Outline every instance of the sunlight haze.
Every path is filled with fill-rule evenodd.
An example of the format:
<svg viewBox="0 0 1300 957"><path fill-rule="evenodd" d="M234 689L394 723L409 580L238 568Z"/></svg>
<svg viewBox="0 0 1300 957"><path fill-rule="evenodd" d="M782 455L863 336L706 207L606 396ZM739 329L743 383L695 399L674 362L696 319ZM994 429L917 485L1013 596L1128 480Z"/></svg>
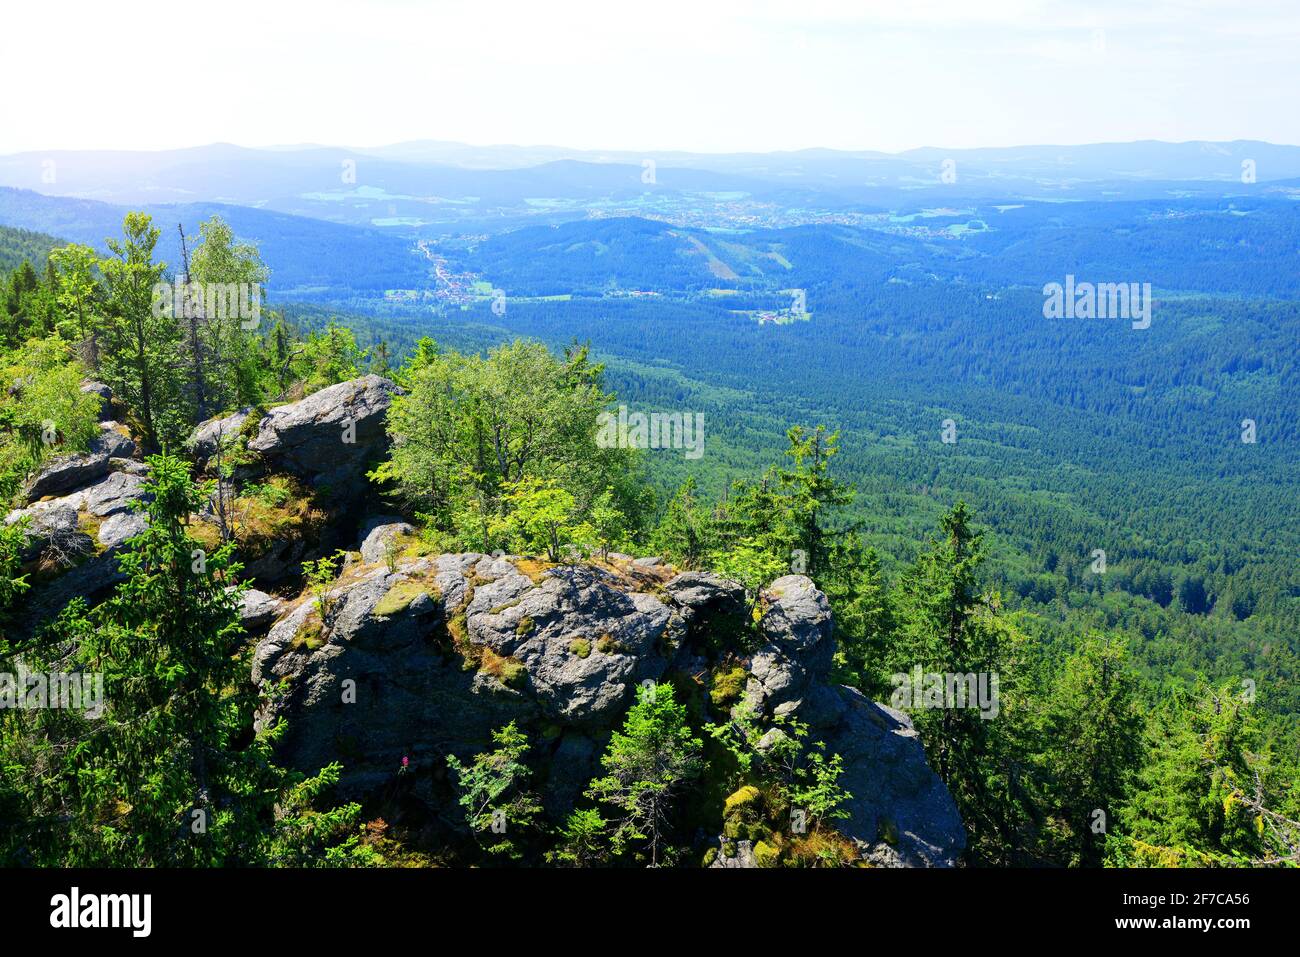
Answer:
<svg viewBox="0 0 1300 957"><path fill-rule="evenodd" d="M305 4L232 2L213 8L148 0L128 6L79 2L11 7L0 43L0 71L26 93L0 107L0 153L52 149L163 149L226 141L251 146L307 142L363 147L417 139L556 145L584 149L762 151L820 147L897 151L922 146L962 147L1136 140L1255 139L1300 143L1300 112L1296 111L1298 23L1288 3L1160 2L1141 6L1103 1L1084 11L1037 0L895 3L589 2L561 11L551 5L507 2L386 2L365 7L337 0ZM74 17L86 26L51 47L41 41ZM129 33L108 28L126 16L133 20Z"/></svg>

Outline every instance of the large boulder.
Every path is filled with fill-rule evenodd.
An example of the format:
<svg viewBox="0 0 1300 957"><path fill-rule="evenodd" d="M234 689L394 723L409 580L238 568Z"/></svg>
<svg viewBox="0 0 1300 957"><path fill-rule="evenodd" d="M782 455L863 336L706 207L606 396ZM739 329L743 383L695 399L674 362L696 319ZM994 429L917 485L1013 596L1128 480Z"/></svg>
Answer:
<svg viewBox="0 0 1300 957"><path fill-rule="evenodd" d="M386 452L389 443L385 427L386 413L393 397L402 391L393 381L373 374L325 388L297 402L271 409L259 422L257 434L248 442L248 449L259 454L272 470L292 473L315 488L324 502L337 503L355 498L366 490L366 467Z"/></svg>
<svg viewBox="0 0 1300 957"><path fill-rule="evenodd" d="M845 770L840 783L853 797L845 807L851 817L836 824L839 830L860 845L866 859L877 866L953 866L965 846L965 831L953 798L936 773L928 765L919 737L907 715L872 701L853 688L835 688L841 707L837 718L814 728L819 740L825 740L828 752L842 756Z"/></svg>
<svg viewBox="0 0 1300 957"><path fill-rule="evenodd" d="M110 454L103 448L93 454L101 460L89 471L89 483L55 498L46 498L10 512L3 518L6 525L25 520L26 543L20 557L25 562L41 562L44 570L57 575L36 585L21 603L11 627L16 635L28 635L56 616L71 599L79 597L93 604L122 579L117 561L127 541L147 528L147 519L134 504L147 498L143 488L148 472L147 465ZM109 439L107 451L129 451L124 447ZM123 438L114 425L113 434ZM101 474L100 467L113 470Z"/></svg>
<svg viewBox="0 0 1300 957"><path fill-rule="evenodd" d="M53 560L70 563L93 548L92 538L80 529L77 509L66 505L15 515L14 522L21 518L27 518L25 543L19 555L20 562L32 562L48 552Z"/></svg>
<svg viewBox="0 0 1300 957"><path fill-rule="evenodd" d="M27 539L20 560L27 562L43 558L54 568L73 566L85 556L95 553L95 561L107 554L115 555L119 546L144 529L145 519L132 504L145 498L143 487L146 477L131 472L115 471L85 487L56 498L49 498L12 511L3 519L8 525L25 519ZM96 573L89 577L96 581L103 577ZM84 577L84 573L72 576L74 581Z"/></svg>
<svg viewBox="0 0 1300 957"><path fill-rule="evenodd" d="M128 459L137 453L136 445L122 425L109 421L100 423L100 433L92 439L87 452L56 456L44 465L27 486L26 497L30 503L45 497L62 495L91 483L107 475L112 467L111 458Z"/></svg>
<svg viewBox="0 0 1300 957"><path fill-rule="evenodd" d="M826 719L836 708L829 682L835 647L832 637L832 620L828 598L807 578L799 574L778 578L768 587L765 597L771 602L758 623L764 642L752 657L746 692L747 705L758 714L768 717L784 717L802 708L804 720Z"/></svg>
<svg viewBox="0 0 1300 957"><path fill-rule="evenodd" d="M139 474L123 471L116 471L111 473L104 479L84 490L84 509L94 516L106 517L133 510L133 502L146 499L143 489L145 477Z"/></svg>
<svg viewBox="0 0 1300 957"><path fill-rule="evenodd" d="M570 806L594 774L606 736L632 702L637 683L662 677L687 631L688 607L644 589L662 586L661 576L578 565L545 567L517 558L465 554L401 559L391 574L385 562L353 564L327 599L324 618L317 598L307 598L289 607L255 649L253 680L290 689L271 699L258 717L259 727L284 717L289 723L282 756L296 767L316 769L338 758L337 740L348 740L365 757L346 761L340 788L352 795L389 780L403 756L439 766L448 752L466 757L490 744L490 731L515 718L549 730L540 757L547 764L543 802L556 812ZM354 681L355 701L344 701L346 680ZM705 590L690 596L704 602Z"/></svg>
<svg viewBox="0 0 1300 957"><path fill-rule="evenodd" d="M951 794L929 766L916 731L907 715L870 700L853 688L828 688L834 708L822 711L822 721L809 723L807 740L824 742L827 753L841 756L844 770L838 782L851 796L842 807L849 817L835 822L836 830L851 843L859 860L875 867L950 867L956 864L966 844L964 828ZM723 831L710 867L739 868L774 866L775 855L765 860L762 849L745 840L728 839ZM768 732L759 744L760 752L772 747L784 733L778 725ZM789 712L790 717L803 721L807 716L799 708Z"/></svg>
<svg viewBox="0 0 1300 957"><path fill-rule="evenodd" d="M241 593L240 604L240 616L242 625L250 632L257 632L263 630L277 618L285 604L284 600L262 591L252 588L247 588Z"/></svg>
<svg viewBox="0 0 1300 957"><path fill-rule="evenodd" d="M404 757L415 771L417 798L432 802L433 781L425 771L442 768L446 753L468 756L490 745L490 732L513 719L530 717L536 710L527 696L485 669L470 667L449 648L447 621L472 587L465 575L482 556L444 556L405 562L395 575L380 567L359 567L328 596L324 622L318 601L312 597L292 605L255 648L252 676L255 682L283 687L286 692L272 697L256 717L260 729L282 718L289 720L280 754L295 767L317 769L341 759L346 769L338 787L344 794L361 795L391 783Z"/></svg>
<svg viewBox="0 0 1300 957"><path fill-rule="evenodd" d="M389 548L400 536L413 534L416 530L413 526L396 516L375 516L363 523L360 535L361 540L360 553L363 561L374 564L384 561Z"/></svg>
<svg viewBox="0 0 1300 957"><path fill-rule="evenodd" d="M100 407L98 417L101 422L114 420L115 412L112 389L104 383L91 380L81 382L80 392L96 396L100 401Z"/></svg>
<svg viewBox="0 0 1300 957"><path fill-rule="evenodd" d="M300 400L270 409L250 408L202 423L192 433L188 445L200 470L219 480L224 497L234 500L248 493L250 483L268 483L290 493L287 501L261 501L256 511L269 514L261 532L249 541L242 557L245 577L263 586L273 586L300 575L303 562L351 546L370 486L366 473L387 451L386 413L393 397L402 391L392 382L374 374L325 388ZM371 557L384 549L383 540L409 528L405 526L385 530L365 547ZM220 447L228 450L218 477L216 454ZM211 507L202 514L203 521L217 521Z"/></svg>
<svg viewBox="0 0 1300 957"><path fill-rule="evenodd" d="M252 408L246 408L228 416L211 419L197 426L188 443L195 460L201 469L215 471L214 457L221 446L237 440L241 435L248 417L252 412Z"/></svg>
<svg viewBox="0 0 1300 957"><path fill-rule="evenodd" d="M446 754L466 758L490 746L490 732L513 719L530 731L539 790L551 820L560 821L596 773L605 742L634 699L635 685L673 675L688 681L708 666L709 643L730 616L732 630L745 622L748 609L741 587L712 575L629 561L551 566L515 557L468 554L399 559L393 573L383 561L351 564L323 603L309 595L287 605L254 652L253 680L275 690L256 717L259 728L287 720L280 758L309 773L339 759L344 763L341 793L357 798L393 787L404 757L416 773L403 772L404 788L431 806L451 799L445 780ZM807 722L813 739L845 759L844 785L853 795L839 829L861 858L880 866L941 866L954 864L964 845L962 825L951 797L929 766L908 718L828 679L834 650L830 610L824 595L802 576L787 576L766 591L756 650L743 659L748 672L742 704L779 734L784 718ZM714 866L747 867L769 862L771 848L731 845Z"/></svg>
<svg viewBox="0 0 1300 957"><path fill-rule="evenodd" d="M863 859L879 866L953 866L966 845L961 819L950 793L928 764L918 736L907 715L871 701L855 689L835 685L830 679L835 648L829 602L807 577L794 574L775 580L763 594L768 605L758 625L764 641L751 658L744 700L737 707L772 725L759 750L770 747L793 719L809 725L808 741L824 741L828 752L842 756L845 770L840 783L852 796L845 808L850 816L836 828L856 845ZM719 855L714 866L738 867L755 866L747 855Z"/></svg>
<svg viewBox="0 0 1300 957"><path fill-rule="evenodd" d="M110 554L116 555L117 551L131 539L145 531L148 526L147 518L142 513L122 510L111 513L100 525L96 533L96 539L99 545Z"/></svg>
<svg viewBox="0 0 1300 957"><path fill-rule="evenodd" d="M475 574L486 581L477 587L465 611L470 641L487 647L496 655L522 663L527 676L526 686L546 715L568 726L607 725L624 710L636 683L661 678L667 666L667 657L686 632L682 621L657 596L637 591L624 591L615 573L597 567L560 566L550 570L537 582L518 571L509 558L485 559L476 566Z"/></svg>
<svg viewBox="0 0 1300 957"><path fill-rule="evenodd" d="M74 599L80 598L92 605L108 597L111 588L125 579L118 561L123 544L136 530L112 534L118 544L95 553L68 569L47 584L29 593L13 624L14 634L20 636L32 634L51 622Z"/></svg>

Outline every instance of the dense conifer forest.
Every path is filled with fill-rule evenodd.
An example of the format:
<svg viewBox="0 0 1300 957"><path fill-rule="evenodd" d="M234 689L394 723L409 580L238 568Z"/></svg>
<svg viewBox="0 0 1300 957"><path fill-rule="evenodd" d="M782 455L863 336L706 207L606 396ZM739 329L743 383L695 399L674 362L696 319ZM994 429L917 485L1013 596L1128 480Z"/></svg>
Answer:
<svg viewBox="0 0 1300 957"><path fill-rule="evenodd" d="M722 707L746 649L744 629L709 652L712 708L684 685L641 691L601 757L601 770L558 824L544 823L529 755L540 745L512 721L479 753L446 756L446 776L465 812L463 839L445 847L384 823L395 810L382 795L341 803L331 796L348 754L309 777L279 764L275 728L253 727L259 694L249 682L237 601L243 564L258 557L257 522L282 530L306 521L294 502L308 494L280 479L223 493L241 468L238 449L205 464L190 436L196 425L250 408L263 413L369 374L391 378L400 389L385 418L392 449L370 472L371 495L410 522L411 553L508 553L547 563L609 562L611 554L651 555L737 583L758 619L766 586L792 570L809 578L828 597L837 639L835 681L872 698L901 704L919 731L929 763L956 801L970 865L1245 866L1296 863L1299 580L1294 302L1200 295L1164 301L1148 339L1124 325L1045 325L1035 290L937 281L875 283L869 277L809 285L807 321L764 325L702 297L487 303L432 317L269 303L257 322L154 308L156 285L264 283L278 267L216 215L186 240L187 262L157 257L164 223L129 213L107 250L1 229L0 364L12 387L0 398L0 493L20 507L32 476L96 440L102 403L82 382L109 388L123 429L147 457L146 524L124 547L120 578L102 602L74 598L35 630L17 625L27 592L33 594L86 557L31 551L25 517L0 529L0 662L103 674L110 702L107 725L67 712L0 711L0 853L9 864L701 863L687 838L692 821L748 836L773 862L828 865L852 860L833 824L851 799L840 758L794 721L758 750L757 716ZM590 437L601 412L629 403L641 409L701 411L707 455L597 447ZM998 716L898 702L898 674L997 674ZM303 560L285 587L318 597L322 619L347 550ZM816 843L761 823L782 805L812 813ZM206 537L199 517L237 493L249 516ZM178 811L210 812L209 840L178 839ZM1258 442L1243 443L1242 419L1258 419ZM474 660L510 684L509 666ZM483 436L496 435L499 454L483 457Z"/></svg>

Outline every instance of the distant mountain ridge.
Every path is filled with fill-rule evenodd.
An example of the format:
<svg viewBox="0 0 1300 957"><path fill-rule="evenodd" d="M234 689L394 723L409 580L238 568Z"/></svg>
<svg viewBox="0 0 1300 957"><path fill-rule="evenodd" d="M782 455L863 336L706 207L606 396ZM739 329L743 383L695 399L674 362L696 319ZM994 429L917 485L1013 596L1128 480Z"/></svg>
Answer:
<svg viewBox="0 0 1300 957"><path fill-rule="evenodd" d="M227 221L241 239L256 243L272 268L268 291L281 297L345 299L354 294L376 294L390 288L407 288L426 281L428 266L417 256L409 238L373 229L360 228L235 205L202 203L120 206L91 200L48 196L30 191L0 188L0 226L34 229L107 252L105 238L121 236L123 216L134 207L150 214L161 233L155 257L175 268L180 261L179 222L190 236L197 236L199 223L218 215Z"/></svg>
<svg viewBox="0 0 1300 957"><path fill-rule="evenodd" d="M922 147L894 153L880 151L813 148L790 151L711 153L671 150L584 150L554 146L474 145L423 139L370 148L354 148L353 152L408 162L425 162L485 169L529 166L564 159L593 163L637 164L650 157L661 165L732 173L769 167L777 174L860 162L932 165L945 159L1004 168L1022 163L1026 169L1067 168L1102 176L1143 175L1158 179L1236 179L1240 171L1225 167L1225 160L1254 158L1262 179L1282 179L1300 175L1300 146L1282 145L1253 140L1172 142L1155 140L1074 145L1032 144L1003 147L960 148Z"/></svg>
<svg viewBox="0 0 1300 957"><path fill-rule="evenodd" d="M470 146L428 141L365 149L313 145L255 149L226 144L153 152L111 151L26 152L0 157L0 186L127 205L185 202L230 203L353 225L395 228L435 226L489 233L541 217L553 221L611 207L627 212L740 204L760 217L769 209L826 211L904 209L969 200L1084 200L1248 196L1277 193L1300 195L1284 183L1300 178L1300 148L1253 141L1103 144L960 150L926 148L895 154L814 149L791 152L716 154L573 150L557 147Z"/></svg>
<svg viewBox="0 0 1300 957"><path fill-rule="evenodd" d="M156 256L175 267L180 255L177 222L194 235L200 222L219 214L241 239L259 244L272 270L268 291L282 299L370 308L382 304L389 292L438 290L434 255L463 283L502 290L507 297L574 295L588 297L644 292L693 295L742 294L712 301L736 310L767 310L790 302L787 290L894 282L931 282L1039 288L1072 272L1117 281L1147 281L1161 291L1300 298L1300 273L1293 267L1300 244L1300 207L1294 200L1188 197L1177 200L953 205L906 215L872 213L851 224L833 222L728 230L679 225L662 218L624 214L515 220L491 234L436 240L422 253L416 241L434 230L356 226L239 205L210 203L119 205L0 187L0 224L85 243L106 252L105 238L118 235L127 209L143 208L163 231Z"/></svg>

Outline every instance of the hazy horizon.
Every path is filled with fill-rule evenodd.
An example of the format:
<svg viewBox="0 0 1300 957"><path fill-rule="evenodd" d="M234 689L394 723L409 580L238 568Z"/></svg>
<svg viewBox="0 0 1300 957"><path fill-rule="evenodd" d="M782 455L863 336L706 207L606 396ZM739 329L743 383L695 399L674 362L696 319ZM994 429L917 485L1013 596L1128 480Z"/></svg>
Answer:
<svg viewBox="0 0 1300 957"><path fill-rule="evenodd" d="M1106 140L1071 142L1023 142L993 143L971 147L962 147L939 143L927 143L901 150L879 150L866 147L833 147L817 144L769 150L695 150L672 146L608 147L578 147L558 142L473 142L432 137L417 138L362 144L336 142L252 143L218 139L164 147L126 147L85 146L10 150L0 155L49 152L140 153L184 152L224 146L256 152L287 152L320 149L348 150L357 152L389 150L405 146L432 144L480 149L546 150L588 154L684 154L704 156L792 154L822 152L853 154L874 153L886 156L902 156L913 152L936 151L955 152L1094 147L1151 144L1178 146L1199 144L1224 145L1249 142L1284 148L1300 148L1300 142L1285 142L1248 137L1220 140L1199 138L1175 140L1144 137L1128 140Z"/></svg>

